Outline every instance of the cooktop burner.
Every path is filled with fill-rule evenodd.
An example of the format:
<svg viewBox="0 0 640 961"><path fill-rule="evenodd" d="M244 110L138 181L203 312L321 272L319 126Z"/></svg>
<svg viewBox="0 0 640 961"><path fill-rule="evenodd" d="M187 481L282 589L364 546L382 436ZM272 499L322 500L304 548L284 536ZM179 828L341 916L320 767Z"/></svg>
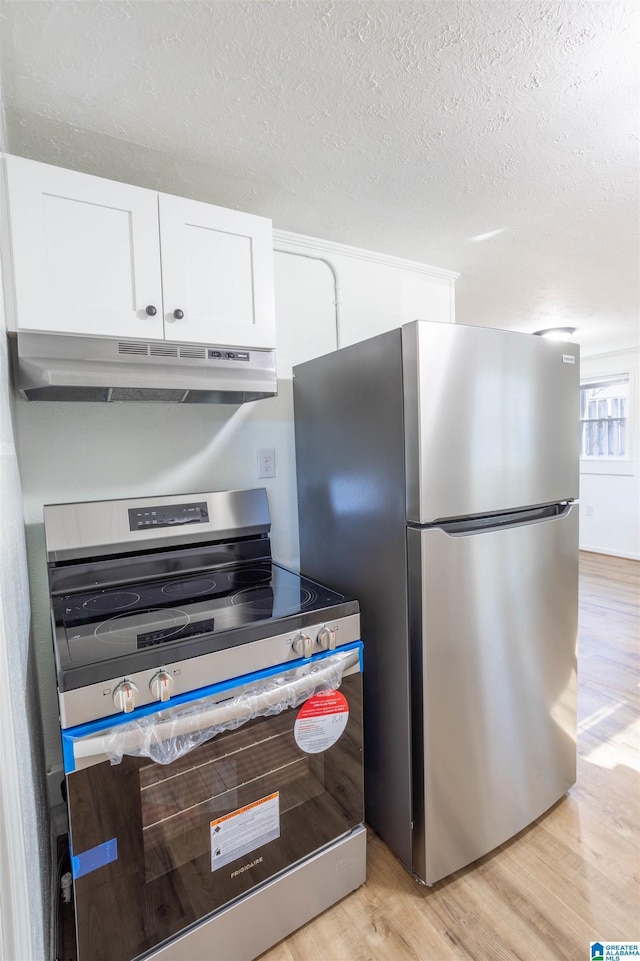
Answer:
<svg viewBox="0 0 640 961"><path fill-rule="evenodd" d="M180 596L187 597L199 596L213 592L216 587L216 582L210 578L192 578L188 580L180 580L166 584L161 588L161 592L170 597Z"/></svg>
<svg viewBox="0 0 640 961"><path fill-rule="evenodd" d="M119 614L99 624L94 631L94 636L106 641L118 644L128 641L135 635L140 646L145 646L144 641L149 638L149 632L145 635L138 635L135 627L135 623L130 616ZM183 611L170 608L165 608L150 613L153 618L154 629L153 634L157 643L164 639L168 640L179 635L189 625L190 617Z"/></svg>
<svg viewBox="0 0 640 961"><path fill-rule="evenodd" d="M82 606L89 616L97 614L102 614L108 611L114 611L121 610L135 606L140 599L140 595L134 592L128 591L112 591L110 592L101 592L82 601Z"/></svg>
<svg viewBox="0 0 640 961"><path fill-rule="evenodd" d="M228 597L227 603L233 606L242 606L267 616L271 616L273 604L273 597L270 591L261 586L239 589ZM283 585L278 596L279 603L284 607L289 608L288 613L298 610L305 610L312 606L317 599L317 592L298 585Z"/></svg>

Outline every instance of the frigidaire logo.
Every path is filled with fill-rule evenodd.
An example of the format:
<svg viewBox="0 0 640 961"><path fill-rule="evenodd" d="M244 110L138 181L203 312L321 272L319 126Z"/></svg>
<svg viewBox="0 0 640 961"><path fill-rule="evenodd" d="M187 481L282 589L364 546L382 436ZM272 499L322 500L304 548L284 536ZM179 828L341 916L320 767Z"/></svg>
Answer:
<svg viewBox="0 0 640 961"><path fill-rule="evenodd" d="M230 878L234 878L242 874L248 870L259 864L263 862L263 858L262 856L243 866L230 874Z"/></svg>

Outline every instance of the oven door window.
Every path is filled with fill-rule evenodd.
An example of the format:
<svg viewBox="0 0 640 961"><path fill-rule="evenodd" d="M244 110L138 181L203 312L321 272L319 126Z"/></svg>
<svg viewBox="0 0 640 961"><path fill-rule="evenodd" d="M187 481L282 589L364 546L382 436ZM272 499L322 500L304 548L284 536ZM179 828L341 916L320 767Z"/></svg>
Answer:
<svg viewBox="0 0 640 961"><path fill-rule="evenodd" d="M217 734L167 764L127 754L116 765L105 759L67 775L70 833L73 856L78 961L131 961L357 827L363 820L361 672L358 662L336 690L322 691L276 713L251 718ZM244 678L243 695L251 699L251 685ZM76 754L82 756L82 739L75 739Z"/></svg>

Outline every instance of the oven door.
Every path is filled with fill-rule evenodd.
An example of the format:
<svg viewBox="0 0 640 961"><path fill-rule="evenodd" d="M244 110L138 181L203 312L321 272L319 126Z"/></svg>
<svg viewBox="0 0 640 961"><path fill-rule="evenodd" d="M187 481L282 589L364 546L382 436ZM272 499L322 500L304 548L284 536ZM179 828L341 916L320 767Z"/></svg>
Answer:
<svg viewBox="0 0 640 961"><path fill-rule="evenodd" d="M347 834L363 822L362 727L361 690L362 646L359 641L336 652L318 655L306 662L249 675L170 700L168 709L148 708L63 732L72 856L78 961L128 961L152 953L157 947Z"/></svg>

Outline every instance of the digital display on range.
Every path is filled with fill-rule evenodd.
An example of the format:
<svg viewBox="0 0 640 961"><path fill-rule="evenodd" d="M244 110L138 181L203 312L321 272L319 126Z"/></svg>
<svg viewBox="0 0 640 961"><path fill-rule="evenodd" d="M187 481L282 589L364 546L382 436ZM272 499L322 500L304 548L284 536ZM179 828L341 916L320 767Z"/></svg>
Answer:
<svg viewBox="0 0 640 961"><path fill-rule="evenodd" d="M186 625L185 627L176 632L175 627L168 629L159 629L155 631L137 635L137 648L139 650L160 644L169 641L202 635L213 632L214 628L214 618L205 620Z"/></svg>
<svg viewBox="0 0 640 961"><path fill-rule="evenodd" d="M175 505L151 507L128 510L129 520L129 527L131 531L146 530L153 527L178 527L186 524L205 523L209 522L208 506L206 502L198 502Z"/></svg>

